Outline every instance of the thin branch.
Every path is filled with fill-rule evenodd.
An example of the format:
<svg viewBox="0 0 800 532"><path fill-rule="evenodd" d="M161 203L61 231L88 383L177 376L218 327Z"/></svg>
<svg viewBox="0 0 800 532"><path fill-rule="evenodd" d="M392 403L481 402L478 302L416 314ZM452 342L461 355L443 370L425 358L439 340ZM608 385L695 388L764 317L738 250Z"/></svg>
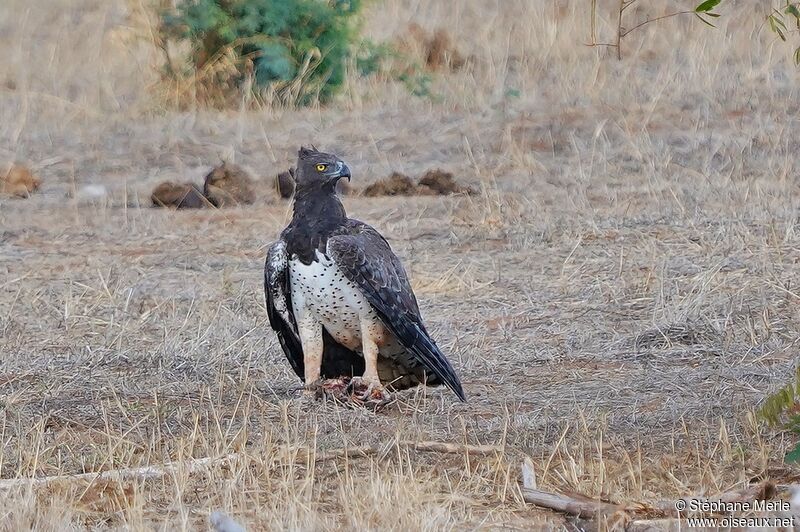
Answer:
<svg viewBox="0 0 800 532"><path fill-rule="evenodd" d="M638 0L622 0L621 5L620 11L622 12L623 11L635 3Z"/></svg>
<svg viewBox="0 0 800 532"><path fill-rule="evenodd" d="M241 453L232 453L218 457L207 457L156 465L68 475L55 475L51 476L7 479L0 480L0 491L20 487L39 488L53 483L83 481L91 483L98 481L132 479L145 480L159 478L180 472L184 472L190 474L212 466L227 463L245 455ZM459 454L492 455L503 451L503 447L495 445L479 445L461 444L433 441L398 441L397 445L410 448L417 451ZM392 447L371 445L356 447L335 449L325 452L314 454L314 450L309 448L301 448L302 453L298 454L298 459L312 457L316 462L345 457L368 456L384 453Z"/></svg>
<svg viewBox="0 0 800 532"><path fill-rule="evenodd" d="M593 47L597 46L616 47L619 45L612 43L584 43L585 46Z"/></svg>
<svg viewBox="0 0 800 532"><path fill-rule="evenodd" d="M158 466L145 466L137 468L130 468L66 475L57 475L41 477L6 479L0 481L0 490L6 490L11 488L28 486L34 488L45 486L52 483L59 482L87 481L92 482L110 480L120 480L129 478L146 479L160 478L181 471L192 473L207 467L228 462L236 458L239 454L234 453L218 457L208 457L179 462L173 462Z"/></svg>
<svg viewBox="0 0 800 532"><path fill-rule="evenodd" d="M625 506L598 500L579 494L568 494L549 492L536 488L533 465L527 457L521 466L522 478L522 485L521 489L524 500L529 503L566 514L584 518L592 518L600 514L610 515L617 513L631 515L639 513L647 513L650 518L657 517L661 518L679 516L675 501L663 501L652 505L641 503L632 503ZM757 500L767 500L773 498L776 493L775 485L768 481L763 481L757 484L740 489L727 491L712 497L702 497L702 500L717 500L725 502L739 502ZM690 501L701 497L692 497L683 499L690 507ZM638 522L644 525L649 522Z"/></svg>
<svg viewBox="0 0 800 532"><path fill-rule="evenodd" d="M692 14L696 12L692 10L682 11L660 16L653 19L648 19L640 23L628 30L626 30L620 34L620 37L624 37L633 31L644 25L668 18L680 15L687 14Z"/></svg>
<svg viewBox="0 0 800 532"><path fill-rule="evenodd" d="M625 1L626 0L620 0L620 6L618 14L617 32L616 41L616 47L618 60L621 60L621 46L620 46L622 35L622 18L624 9L627 7Z"/></svg>
<svg viewBox="0 0 800 532"><path fill-rule="evenodd" d="M549 492L537 489L523 488L522 491L523 498L526 502L567 514L583 518L592 518L599 514L612 514L618 512L623 512L627 509L622 506L595 500L587 498Z"/></svg>
<svg viewBox="0 0 800 532"><path fill-rule="evenodd" d="M450 443L434 441L423 441L419 442L409 441L399 441L397 445L411 448L417 451L435 452L451 454L464 454L489 455L498 453L503 450L501 446L491 445L454 444ZM359 455L363 457L372 455L385 453L391 447L375 445L366 445L364 446L336 449L317 454L314 457L316 461L321 461L348 456L351 457Z"/></svg>

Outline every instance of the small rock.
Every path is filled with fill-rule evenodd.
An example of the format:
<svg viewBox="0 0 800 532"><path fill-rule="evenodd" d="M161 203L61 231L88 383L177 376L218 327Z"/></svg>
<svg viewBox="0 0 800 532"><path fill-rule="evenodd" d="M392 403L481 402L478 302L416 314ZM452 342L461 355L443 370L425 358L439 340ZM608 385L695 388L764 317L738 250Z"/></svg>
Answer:
<svg viewBox="0 0 800 532"><path fill-rule="evenodd" d="M223 512L218 510L210 514L210 522L215 532L245 532L245 528Z"/></svg>
<svg viewBox="0 0 800 532"><path fill-rule="evenodd" d="M739 270L743 270L747 269L747 265L744 261L737 257L728 256L724 259L720 265L720 272L730 272Z"/></svg>
<svg viewBox="0 0 800 532"><path fill-rule="evenodd" d="M104 185L91 184L82 187L75 193L75 198L79 200L90 201L95 201L105 199L108 197L108 190Z"/></svg>
<svg viewBox="0 0 800 532"><path fill-rule="evenodd" d="M684 256L676 256L667 260L666 266L667 270L676 275L685 276L695 275L701 272L702 268L698 265L693 263L691 260Z"/></svg>

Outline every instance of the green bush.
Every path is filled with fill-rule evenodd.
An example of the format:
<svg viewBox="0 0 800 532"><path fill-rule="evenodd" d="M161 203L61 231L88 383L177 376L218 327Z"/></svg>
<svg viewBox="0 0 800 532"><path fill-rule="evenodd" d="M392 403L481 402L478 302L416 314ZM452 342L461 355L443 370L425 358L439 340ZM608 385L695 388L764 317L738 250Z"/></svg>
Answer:
<svg viewBox="0 0 800 532"><path fill-rule="evenodd" d="M294 104L306 104L316 100L326 101L343 86L347 60L351 57L357 38L357 20L362 0L183 0L174 11L164 14L162 30L166 40L176 40L190 44L189 73L207 94L227 93L252 78L255 93L269 88L283 101ZM169 70L176 76L187 73L179 71L169 60Z"/></svg>
<svg viewBox="0 0 800 532"><path fill-rule="evenodd" d="M794 381L775 392L766 399L759 412L760 416L771 425L791 432L797 435L800 434L800 368L797 368ZM792 450L786 455L786 462L800 462L800 442L798 442Z"/></svg>

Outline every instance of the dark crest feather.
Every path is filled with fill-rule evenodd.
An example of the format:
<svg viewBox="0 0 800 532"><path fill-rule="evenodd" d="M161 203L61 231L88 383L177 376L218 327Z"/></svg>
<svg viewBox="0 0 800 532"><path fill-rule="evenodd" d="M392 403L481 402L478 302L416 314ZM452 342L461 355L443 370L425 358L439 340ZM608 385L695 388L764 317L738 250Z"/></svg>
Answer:
<svg viewBox="0 0 800 532"><path fill-rule="evenodd" d="M301 147L298 153L299 159L304 159L307 157L318 154L320 153L314 145L312 144L310 148L302 146Z"/></svg>

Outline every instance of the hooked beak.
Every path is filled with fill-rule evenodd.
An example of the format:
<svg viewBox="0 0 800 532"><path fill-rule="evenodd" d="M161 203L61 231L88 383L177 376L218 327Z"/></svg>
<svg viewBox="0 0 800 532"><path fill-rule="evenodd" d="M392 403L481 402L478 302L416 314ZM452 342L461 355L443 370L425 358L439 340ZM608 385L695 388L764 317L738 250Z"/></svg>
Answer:
<svg viewBox="0 0 800 532"><path fill-rule="evenodd" d="M349 168L344 162L338 161L337 164L337 174L336 174L338 178L346 177L350 182L351 178L351 172Z"/></svg>

